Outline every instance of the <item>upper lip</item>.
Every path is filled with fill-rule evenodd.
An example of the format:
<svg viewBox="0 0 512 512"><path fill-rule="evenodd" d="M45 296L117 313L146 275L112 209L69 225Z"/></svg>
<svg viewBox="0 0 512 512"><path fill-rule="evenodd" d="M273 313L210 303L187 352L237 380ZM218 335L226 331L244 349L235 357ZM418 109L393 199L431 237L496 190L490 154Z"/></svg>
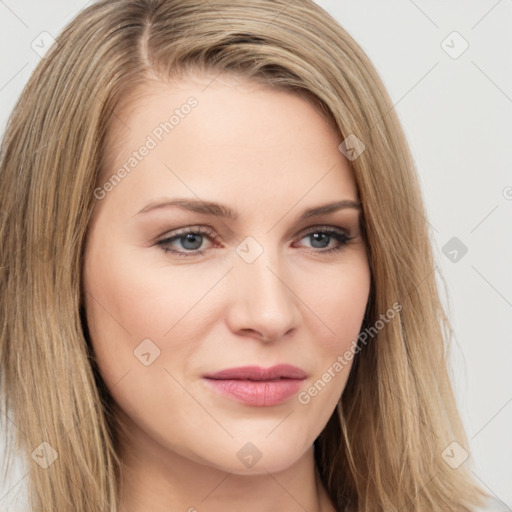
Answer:
<svg viewBox="0 0 512 512"><path fill-rule="evenodd" d="M256 366L247 366L225 369L217 372L204 375L205 378L224 380L257 380L261 381L268 380L273 380L281 378L298 379L304 379L307 375L303 370L295 366L287 364L280 364L267 368Z"/></svg>

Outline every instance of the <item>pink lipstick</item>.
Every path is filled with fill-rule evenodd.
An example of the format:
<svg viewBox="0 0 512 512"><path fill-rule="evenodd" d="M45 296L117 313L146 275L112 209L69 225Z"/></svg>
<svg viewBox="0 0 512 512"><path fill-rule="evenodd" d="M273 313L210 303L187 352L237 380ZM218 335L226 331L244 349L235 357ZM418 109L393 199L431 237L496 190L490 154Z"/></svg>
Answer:
<svg viewBox="0 0 512 512"><path fill-rule="evenodd" d="M280 364L266 369L258 366L248 366L227 369L202 376L214 390L227 397L252 406L271 406L280 404L298 392L304 380L307 376L305 372L298 367L286 364Z"/></svg>

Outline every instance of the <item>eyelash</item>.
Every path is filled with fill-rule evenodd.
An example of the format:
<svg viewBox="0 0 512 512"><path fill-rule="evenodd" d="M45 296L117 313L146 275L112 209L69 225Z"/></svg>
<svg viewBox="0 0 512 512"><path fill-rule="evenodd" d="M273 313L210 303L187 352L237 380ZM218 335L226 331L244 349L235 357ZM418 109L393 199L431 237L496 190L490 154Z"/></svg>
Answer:
<svg viewBox="0 0 512 512"><path fill-rule="evenodd" d="M210 240L215 239L214 232L210 229L202 227L185 228L181 231L171 237L166 238L156 243L165 253L172 253L181 257L185 257L202 256L208 249L203 250L185 251L178 251L167 247L172 242L186 237L187 234L206 235ZM320 233L336 239L340 244L339 246L325 250L316 250L312 247L311 250L316 253L326 253L333 254L343 249L354 237L339 229L328 226L320 226L311 229L302 235L299 240L313 234Z"/></svg>

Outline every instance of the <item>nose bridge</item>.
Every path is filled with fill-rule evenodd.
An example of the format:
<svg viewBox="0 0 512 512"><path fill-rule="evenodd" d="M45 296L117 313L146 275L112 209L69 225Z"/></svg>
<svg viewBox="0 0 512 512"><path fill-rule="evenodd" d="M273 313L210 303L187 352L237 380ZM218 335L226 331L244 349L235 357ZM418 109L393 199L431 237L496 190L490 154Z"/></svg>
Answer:
<svg viewBox="0 0 512 512"><path fill-rule="evenodd" d="M287 280L289 275L282 261L282 257L276 248L264 247L260 244L256 245L253 240L248 240L245 246L243 241L237 249L235 272L233 272L234 286L237 287L231 313L232 328L237 330L244 329L256 330L262 335L268 338L276 338L283 335L297 324L298 318L297 299L292 291L293 287ZM245 256L252 252L252 259Z"/></svg>

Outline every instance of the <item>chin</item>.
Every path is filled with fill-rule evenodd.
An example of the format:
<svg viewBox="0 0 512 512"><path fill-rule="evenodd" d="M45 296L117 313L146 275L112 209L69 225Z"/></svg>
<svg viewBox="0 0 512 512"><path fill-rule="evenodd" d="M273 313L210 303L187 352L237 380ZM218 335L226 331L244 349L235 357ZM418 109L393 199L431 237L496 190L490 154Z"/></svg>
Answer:
<svg viewBox="0 0 512 512"><path fill-rule="evenodd" d="M247 438L242 441L234 440L229 446L217 445L216 450L207 457L203 457L203 463L223 471L239 475L262 475L283 471L295 464L307 452L308 448L312 448L312 444L303 448L300 441L289 436L286 440L276 436L273 440L268 439L252 442Z"/></svg>

